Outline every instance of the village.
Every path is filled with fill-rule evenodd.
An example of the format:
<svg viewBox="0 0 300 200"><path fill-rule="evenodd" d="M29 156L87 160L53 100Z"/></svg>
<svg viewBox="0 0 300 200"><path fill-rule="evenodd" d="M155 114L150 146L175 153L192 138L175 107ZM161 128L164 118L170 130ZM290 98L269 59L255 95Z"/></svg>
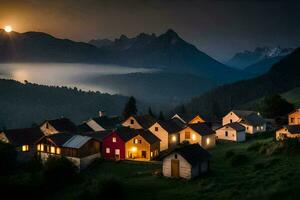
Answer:
<svg viewBox="0 0 300 200"><path fill-rule="evenodd" d="M280 127L276 127L272 120L263 118L260 113L255 111L237 110L232 110L222 118L222 122L214 122L206 121L200 114L190 115L174 114L171 118L162 120L156 118L150 114L142 115L132 115L123 120L117 116L109 116L103 111L99 111L99 116L91 118L77 125L67 118L63 117L56 119L46 120L37 127L31 128L3 130L0 134L0 141L13 145L18 153L18 159L26 161L37 155L44 162L53 157L65 157L75 165L79 171L88 170L88 167L98 159L121 161L125 160L140 163L161 163L161 174L166 177L189 179L194 179L210 171L214 170L210 165L210 160L213 155L210 151L218 146L220 141L227 141L233 143L245 143L249 135L262 135L268 131L274 132L274 140L281 141L290 138L300 138L300 109L298 109L288 115L288 125Z"/></svg>

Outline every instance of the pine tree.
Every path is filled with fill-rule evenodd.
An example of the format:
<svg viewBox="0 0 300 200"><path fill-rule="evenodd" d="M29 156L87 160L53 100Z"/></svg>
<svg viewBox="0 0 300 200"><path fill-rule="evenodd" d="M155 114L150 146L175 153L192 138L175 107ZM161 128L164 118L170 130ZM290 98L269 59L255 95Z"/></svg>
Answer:
<svg viewBox="0 0 300 200"><path fill-rule="evenodd" d="M150 106L148 109L148 114L153 117L155 117L154 112L153 114L152 110Z"/></svg>
<svg viewBox="0 0 300 200"><path fill-rule="evenodd" d="M131 96L126 104L124 109L123 112L123 116L125 119L131 116L132 115L136 115L137 113L136 101L134 97L132 96Z"/></svg>
<svg viewBox="0 0 300 200"><path fill-rule="evenodd" d="M165 120L164 115L162 111L160 111L159 116L158 120L159 119L161 121Z"/></svg>

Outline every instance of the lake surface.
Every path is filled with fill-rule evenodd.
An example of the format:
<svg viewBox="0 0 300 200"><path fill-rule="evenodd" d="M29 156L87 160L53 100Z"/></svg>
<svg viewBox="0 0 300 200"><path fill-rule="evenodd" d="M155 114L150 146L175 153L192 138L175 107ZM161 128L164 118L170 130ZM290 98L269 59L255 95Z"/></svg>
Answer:
<svg viewBox="0 0 300 200"><path fill-rule="evenodd" d="M76 87L83 90L88 91L99 91L105 93L115 94L117 92L97 84L89 83L82 80L85 80L96 75L112 75L133 73L140 72L145 73L149 73L156 72L158 69L140 68L134 68L112 65L105 65L99 64L95 65L89 64L76 64L54 63L46 64L48 63L36 63L32 64L28 63L19 63L13 64L0 64L0 78L13 79L22 82L26 80L32 83L35 83L43 85L59 86Z"/></svg>

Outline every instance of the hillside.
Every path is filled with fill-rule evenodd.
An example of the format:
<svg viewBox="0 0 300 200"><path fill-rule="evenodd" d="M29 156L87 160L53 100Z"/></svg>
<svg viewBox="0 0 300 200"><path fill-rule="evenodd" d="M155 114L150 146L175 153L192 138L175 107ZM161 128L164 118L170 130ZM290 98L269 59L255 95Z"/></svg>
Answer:
<svg viewBox="0 0 300 200"><path fill-rule="evenodd" d="M300 81L298 77L300 76L300 49L298 49L274 65L269 72L256 78L251 79L237 82L232 84L225 85L217 88L202 95L194 98L186 105L187 109L191 112L199 112L210 116L215 115L222 115L228 111L233 108L237 108L242 105L269 94L278 93L283 93L290 90L300 86Z"/></svg>
<svg viewBox="0 0 300 200"><path fill-rule="evenodd" d="M295 105L296 107L300 107L300 87L296 87L298 88L295 88L287 92L281 94L281 96L291 103Z"/></svg>
<svg viewBox="0 0 300 200"><path fill-rule="evenodd" d="M245 68L244 71L250 73L254 75L261 75L265 73L270 70L273 65L278 62L285 57L279 56L277 57L267 58L260 61L256 63Z"/></svg>
<svg viewBox="0 0 300 200"><path fill-rule="evenodd" d="M83 92L76 89L69 89L65 87L51 87L38 85L29 83L25 84L10 80L0 80L0 92L2 95L0 101L1 112L0 113L0 128L6 127L7 128L29 127L34 123L39 123L46 119L58 118L59 117L64 116L69 118L77 123L90 117L96 116L99 110L105 110L107 113L112 115L121 113L124 106L127 100L127 97L117 95L113 95L90 92Z"/></svg>

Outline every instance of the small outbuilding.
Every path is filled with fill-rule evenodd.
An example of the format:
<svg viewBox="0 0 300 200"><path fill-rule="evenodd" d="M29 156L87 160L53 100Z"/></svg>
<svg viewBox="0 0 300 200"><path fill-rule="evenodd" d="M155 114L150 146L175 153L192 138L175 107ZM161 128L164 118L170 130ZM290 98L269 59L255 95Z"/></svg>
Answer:
<svg viewBox="0 0 300 200"><path fill-rule="evenodd" d="M195 178L209 171L209 161L211 156L210 153L197 144L193 144L174 149L166 154L163 158L163 167L162 171L164 176L168 177L179 178L190 179Z"/></svg>
<svg viewBox="0 0 300 200"><path fill-rule="evenodd" d="M244 126L239 123L235 122L224 125L216 130L216 136L218 140L229 140L231 141L242 142L246 140L246 134L245 130L246 130Z"/></svg>

